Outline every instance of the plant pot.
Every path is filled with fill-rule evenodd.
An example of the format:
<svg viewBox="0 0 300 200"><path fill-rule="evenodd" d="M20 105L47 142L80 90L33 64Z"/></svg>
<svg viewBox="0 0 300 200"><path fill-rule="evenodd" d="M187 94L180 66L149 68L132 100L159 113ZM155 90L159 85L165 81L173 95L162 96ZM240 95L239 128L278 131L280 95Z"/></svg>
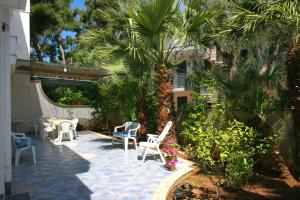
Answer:
<svg viewBox="0 0 300 200"><path fill-rule="evenodd" d="M174 165L174 160L177 160L177 157L175 156L171 156L173 157L165 157L165 161L166 161L165 167L168 171L172 171L175 170L176 166L176 162Z"/></svg>

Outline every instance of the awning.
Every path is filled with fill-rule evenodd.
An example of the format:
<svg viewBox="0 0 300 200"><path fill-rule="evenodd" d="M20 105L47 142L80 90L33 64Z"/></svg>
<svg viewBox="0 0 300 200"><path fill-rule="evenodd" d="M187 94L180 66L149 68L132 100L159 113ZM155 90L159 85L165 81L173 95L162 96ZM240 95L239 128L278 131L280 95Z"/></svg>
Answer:
<svg viewBox="0 0 300 200"><path fill-rule="evenodd" d="M33 76L29 79L33 80L37 80L41 81L42 85L45 86L50 86L54 87L63 86L92 86L96 85L96 83L95 81L87 80L73 80L67 79L55 78L41 77Z"/></svg>
<svg viewBox="0 0 300 200"><path fill-rule="evenodd" d="M60 64L54 64L41 62L37 62L26 60L17 60L16 65L16 73L24 73L24 71L30 72L31 77L53 78L75 80L97 80L101 78L109 76L107 70L99 68L100 69L95 69L80 67L69 66L65 66ZM66 71L63 70L66 69Z"/></svg>

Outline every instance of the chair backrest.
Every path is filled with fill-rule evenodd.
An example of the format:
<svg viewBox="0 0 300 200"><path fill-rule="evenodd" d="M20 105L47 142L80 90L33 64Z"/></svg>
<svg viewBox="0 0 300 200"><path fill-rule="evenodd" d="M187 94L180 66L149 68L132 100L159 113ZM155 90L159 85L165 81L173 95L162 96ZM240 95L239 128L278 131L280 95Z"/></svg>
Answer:
<svg viewBox="0 0 300 200"><path fill-rule="evenodd" d="M16 143L18 139L16 135L15 137L15 135L12 131L11 134L12 144L13 146L16 150Z"/></svg>
<svg viewBox="0 0 300 200"><path fill-rule="evenodd" d="M161 133L158 138L158 140L160 143L163 139L164 141L165 136L167 135L172 125L172 121L168 121L166 125Z"/></svg>
<svg viewBox="0 0 300 200"><path fill-rule="evenodd" d="M75 119L70 120L73 122L74 128L75 130L79 121L79 119L77 118Z"/></svg>
<svg viewBox="0 0 300 200"><path fill-rule="evenodd" d="M134 136L135 137L137 133L137 131L140 127L140 124L136 122L130 122L130 124L126 127L125 131L133 130L135 131L130 131L130 136Z"/></svg>
<svg viewBox="0 0 300 200"><path fill-rule="evenodd" d="M59 130L64 132L72 130L73 124L71 121L66 121L68 120L64 121L63 121L59 123Z"/></svg>
<svg viewBox="0 0 300 200"><path fill-rule="evenodd" d="M129 122L126 122L123 124L125 132L126 131L128 131L128 128L132 122L131 121L127 121Z"/></svg>

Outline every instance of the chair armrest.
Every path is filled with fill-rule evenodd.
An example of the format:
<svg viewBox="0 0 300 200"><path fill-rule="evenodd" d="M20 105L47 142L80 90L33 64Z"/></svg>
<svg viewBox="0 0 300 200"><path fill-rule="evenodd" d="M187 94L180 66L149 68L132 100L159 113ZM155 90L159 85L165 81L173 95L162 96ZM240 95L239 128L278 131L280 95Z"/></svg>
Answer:
<svg viewBox="0 0 300 200"><path fill-rule="evenodd" d="M130 132L135 132L133 131L137 132L138 128L134 128L136 129L129 129L128 132L128 137L130 137Z"/></svg>
<svg viewBox="0 0 300 200"><path fill-rule="evenodd" d="M122 124L124 125L114 127L114 132L117 132L117 129L120 128L125 127L125 124Z"/></svg>
<svg viewBox="0 0 300 200"><path fill-rule="evenodd" d="M158 138L159 136L160 135L151 134L147 134L148 137Z"/></svg>
<svg viewBox="0 0 300 200"><path fill-rule="evenodd" d="M31 140L33 140L29 137L25 137L24 139L28 140L27 141L28 148L29 147L33 146L30 144L32 144ZM22 139L23 139L24 138L22 138Z"/></svg>
<svg viewBox="0 0 300 200"><path fill-rule="evenodd" d="M25 133L18 133L12 132L12 135L16 137L22 138L26 138L26 137Z"/></svg>

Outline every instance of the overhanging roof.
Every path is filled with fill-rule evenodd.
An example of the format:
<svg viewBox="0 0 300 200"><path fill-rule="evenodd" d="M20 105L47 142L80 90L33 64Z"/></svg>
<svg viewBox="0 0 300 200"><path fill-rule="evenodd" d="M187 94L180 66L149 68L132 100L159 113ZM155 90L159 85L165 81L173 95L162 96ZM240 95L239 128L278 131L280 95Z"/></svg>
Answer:
<svg viewBox="0 0 300 200"><path fill-rule="evenodd" d="M28 0L0 0L0 5L1 5L17 9L24 10L24 12L26 8L26 4Z"/></svg>
<svg viewBox="0 0 300 200"><path fill-rule="evenodd" d="M80 67L82 68L71 66L66 66L67 71L65 73L64 70L65 66L60 64L54 64L41 62L37 62L26 60L17 60L16 65L16 73L21 73L25 71L31 72L30 73L31 77L42 77L59 78L77 80L96 80L104 77L109 76L107 70L103 69L94 69L86 68Z"/></svg>

